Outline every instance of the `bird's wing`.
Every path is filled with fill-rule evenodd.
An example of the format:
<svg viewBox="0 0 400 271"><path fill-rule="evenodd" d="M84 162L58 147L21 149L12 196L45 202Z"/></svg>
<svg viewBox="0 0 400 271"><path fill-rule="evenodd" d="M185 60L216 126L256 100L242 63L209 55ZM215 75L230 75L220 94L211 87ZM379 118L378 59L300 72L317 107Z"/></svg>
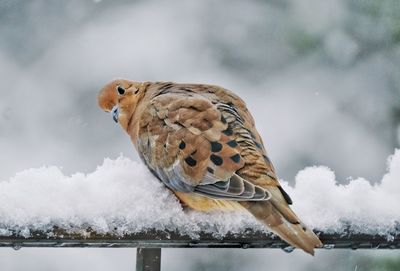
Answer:
<svg viewBox="0 0 400 271"><path fill-rule="evenodd" d="M199 85L176 85L160 84L159 89L142 112L136 145L142 159L154 174L172 190L180 192L192 192L215 199L224 200L249 201L263 201L269 199L270 193L262 187L240 176L237 172L245 166L245 161L241 153L242 149L238 141L238 136L234 132L229 118L235 113L231 108L229 116L224 113L230 106L218 100L217 96L211 93L206 93L198 89Z"/></svg>
<svg viewBox="0 0 400 271"><path fill-rule="evenodd" d="M227 120L227 122L233 131L236 140L241 148L241 155L246 164L236 172L239 176L265 189L271 196L270 201L277 210L291 223L300 223L299 219L289 207L292 203L290 196L284 191L279 182L273 165L269 158L261 137L256 129L254 120L246 105L242 99L228 90L217 86L210 86L217 99L224 105L219 107L222 114Z"/></svg>

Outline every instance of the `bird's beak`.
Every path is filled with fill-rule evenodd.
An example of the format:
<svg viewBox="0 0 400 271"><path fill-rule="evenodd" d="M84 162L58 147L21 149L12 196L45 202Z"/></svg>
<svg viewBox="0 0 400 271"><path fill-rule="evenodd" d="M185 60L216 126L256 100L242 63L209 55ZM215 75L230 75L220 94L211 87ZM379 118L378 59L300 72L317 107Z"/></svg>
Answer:
<svg viewBox="0 0 400 271"><path fill-rule="evenodd" d="M119 112L119 108L116 104L116 107L115 105L111 111L112 117L115 122L118 123Z"/></svg>

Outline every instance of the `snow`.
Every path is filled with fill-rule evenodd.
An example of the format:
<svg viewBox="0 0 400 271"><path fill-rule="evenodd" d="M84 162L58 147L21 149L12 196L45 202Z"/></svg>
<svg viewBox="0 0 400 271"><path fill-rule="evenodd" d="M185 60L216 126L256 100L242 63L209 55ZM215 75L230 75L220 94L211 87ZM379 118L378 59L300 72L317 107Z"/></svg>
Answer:
<svg viewBox="0 0 400 271"><path fill-rule="evenodd" d="M74 232L80 232L89 227L100 233L112 233L120 235L145 231L150 229L175 231L195 237L201 232L211 233L220 238L229 232L239 234L247 228L265 231L265 227L246 212L234 213L200 213L195 211L183 210L179 202L165 186L150 174L143 164L135 162L121 156L115 160L105 159L103 164L90 174L77 173L71 176L64 175L61 168L50 166L26 170L5 181L0 181L0 235L10 235L14 233L27 237L34 231L38 230L48 232L55 226ZM298 172L294 188L290 186L282 180L282 185L295 202L293 208L306 224L315 229L333 232L341 232L346 229L363 233L383 234L389 237L399 230L400 212L400 150L396 150L394 155L388 159L388 171L381 181L373 185L363 178L351 179L344 185L338 184L333 171L326 167L311 167Z"/></svg>
<svg viewBox="0 0 400 271"><path fill-rule="evenodd" d="M394 154L388 160L388 165L387 172L379 182L373 185L367 180L363 178L353 179L349 178L349 183L345 185L339 185L332 170L326 167L311 167L299 172L296 178L296 183L295 187L289 187L286 182L283 185L296 204L294 208L298 215L304 219L304 221L315 228L321 229L327 232L340 232L344 230L349 229L354 232L367 233L373 233L391 236L390 235L400 231L400 150L396 150Z"/></svg>

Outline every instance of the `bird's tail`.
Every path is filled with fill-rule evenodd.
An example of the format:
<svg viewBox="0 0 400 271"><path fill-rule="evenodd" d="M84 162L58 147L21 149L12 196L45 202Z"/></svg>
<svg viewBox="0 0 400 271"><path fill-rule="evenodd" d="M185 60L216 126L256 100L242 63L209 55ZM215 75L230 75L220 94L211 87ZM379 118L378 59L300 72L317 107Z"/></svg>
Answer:
<svg viewBox="0 0 400 271"><path fill-rule="evenodd" d="M243 202L242 205L259 220L268 226L268 228L282 239L295 248L299 248L312 255L314 255L314 248L322 247L322 243L312 230L308 229L297 217L290 208L286 205L275 207L273 200L268 201L258 202Z"/></svg>

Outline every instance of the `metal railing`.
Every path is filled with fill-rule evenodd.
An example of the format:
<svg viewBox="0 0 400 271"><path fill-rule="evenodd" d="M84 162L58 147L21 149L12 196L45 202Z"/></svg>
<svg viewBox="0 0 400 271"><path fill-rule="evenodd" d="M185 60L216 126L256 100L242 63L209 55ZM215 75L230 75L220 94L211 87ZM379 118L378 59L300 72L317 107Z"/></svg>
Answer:
<svg viewBox="0 0 400 271"><path fill-rule="evenodd" d="M150 230L150 231L121 236L110 234L99 234L89 229L84 234L70 233L61 229L55 229L51 232L33 232L30 237L26 238L16 235L4 236L0 236L0 247L10 247L17 249L24 247L60 247L65 248L69 247L74 248L137 248L137 271L155 271L160 270L161 262L161 248L240 248L244 249L253 248L278 248L283 249L289 253L292 249L287 244L277 237L273 235L260 232L255 232L250 229L239 235L228 234L220 238L216 237L211 234L200 234L198 238L193 238L187 235L182 235L176 232ZM334 233L326 233L316 231L324 245L324 249L400 249L400 235L385 236L364 234L348 232Z"/></svg>

